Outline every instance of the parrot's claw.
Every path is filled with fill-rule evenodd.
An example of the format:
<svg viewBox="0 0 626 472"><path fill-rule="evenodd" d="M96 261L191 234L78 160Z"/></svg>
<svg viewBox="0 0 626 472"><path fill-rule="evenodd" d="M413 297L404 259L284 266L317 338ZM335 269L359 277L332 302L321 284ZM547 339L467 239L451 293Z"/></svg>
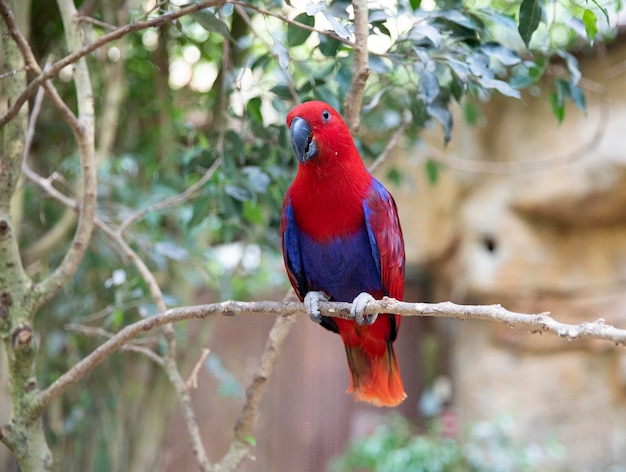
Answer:
<svg viewBox="0 0 626 472"><path fill-rule="evenodd" d="M378 314L364 314L364 311L368 303L376 299L369 294L370 293L362 292L353 300L351 310L351 316L361 327L366 321L368 325L372 324L376 321Z"/></svg>
<svg viewBox="0 0 626 472"><path fill-rule="evenodd" d="M312 321L319 324L322 322L322 316L320 312L319 305L320 302L325 302L329 300L328 296L324 292L318 291L309 291L305 296L303 301L305 306L306 311Z"/></svg>

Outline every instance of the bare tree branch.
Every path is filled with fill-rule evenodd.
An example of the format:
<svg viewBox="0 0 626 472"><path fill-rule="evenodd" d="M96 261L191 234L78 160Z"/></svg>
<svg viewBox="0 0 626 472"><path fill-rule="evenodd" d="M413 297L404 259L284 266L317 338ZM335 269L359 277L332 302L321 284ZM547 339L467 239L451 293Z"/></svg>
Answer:
<svg viewBox="0 0 626 472"><path fill-rule="evenodd" d="M619 329L607 324L601 319L574 325L556 321L546 313L534 314L525 314L510 311L499 305L460 305L450 302L434 303L436 304L402 302L389 298L369 302L365 310L365 314L396 313L402 316L423 316L464 320L477 320L502 322L510 326L527 328L531 333L551 333L570 340L585 339L599 339L618 344L626 345L626 329ZM125 327L79 362L38 395L36 402L37 410L41 410L55 398L81 379L96 366L130 340L147 331L168 324L191 319L203 319L213 316L247 316L263 314L285 316L306 314L303 304L298 302L273 302L269 301L249 302L226 301L220 303L174 308L155 316L141 320ZM349 319L351 303L325 302L320 304L321 315Z"/></svg>
<svg viewBox="0 0 626 472"><path fill-rule="evenodd" d="M365 89L369 75L368 62L369 58L368 45L369 25L367 0L353 0L352 3L354 12L355 38L353 53L354 62L352 83L347 95L344 100L344 114L345 120L349 128L354 135L358 134L360 123L360 116Z"/></svg>
<svg viewBox="0 0 626 472"><path fill-rule="evenodd" d="M61 218L56 222L54 226L24 251L22 255L24 266L28 266L40 258L45 254L47 254L63 240L68 232L75 225L76 217L71 209L66 208ZM60 98L56 90L49 82L45 82L47 87L39 88L36 95L29 119L28 128L24 148L23 162L27 162L35 132L35 130L44 96L44 90L48 90L51 95L55 104L65 104ZM26 52L22 51L23 56L28 63L34 61L34 57L27 47ZM21 33L15 28L14 34L20 39ZM52 58L48 58L46 68L50 66ZM72 121L77 120L70 111Z"/></svg>
<svg viewBox="0 0 626 472"><path fill-rule="evenodd" d="M201 471L208 472L211 470L211 465L207 458L206 454L199 430L190 396L176 364L175 358L169 353L165 358L165 370L177 394L185 422L191 447L196 464Z"/></svg>
<svg viewBox="0 0 626 472"><path fill-rule="evenodd" d="M49 62L43 72L38 63L26 38L22 35L17 26L14 15L4 0L0 0L0 9L8 29L9 34L15 42L19 49L25 62L27 68L34 73L42 75L50 71L52 66ZM52 100L54 104L70 127L78 140L83 131L81 123L59 95L56 89L49 80L44 80L39 84L42 85ZM0 124L0 129L3 125L4 124Z"/></svg>
<svg viewBox="0 0 626 472"><path fill-rule="evenodd" d="M195 3L184 8L166 13L150 20L139 22L132 22L96 39L91 43L77 50L56 62L51 66L49 70L41 72L36 78L32 80L20 95L16 98L8 109L0 118L0 129L16 115L23 105L42 83L58 74L61 69L68 65L76 62L80 59L99 48L108 43L131 33L152 27L157 27L181 17L208 7L216 6L225 3L224 0L212 0ZM0 0L0 4L4 4L4 0Z"/></svg>
<svg viewBox="0 0 626 472"><path fill-rule="evenodd" d="M83 57L75 64L74 78L78 107L78 120L73 128L76 134L83 175L82 184L82 199L77 228L73 240L60 265L45 279L34 287L35 306L40 306L52 298L75 273L87 249L94 226L97 192L97 174L95 148L95 119L92 87L89 71L86 61ZM69 50L79 50L82 46L81 32L74 19L77 12L73 0L58 0Z"/></svg>
<svg viewBox="0 0 626 472"><path fill-rule="evenodd" d="M251 444L252 431L258 412L267 381L270 377L280 353L283 343L296 320L296 316L279 316L275 321L271 329L261 358L259 367L246 391L246 401L235 426L234 433L234 438L230 445L229 450L220 463L218 470L225 472L235 471L248 455Z"/></svg>

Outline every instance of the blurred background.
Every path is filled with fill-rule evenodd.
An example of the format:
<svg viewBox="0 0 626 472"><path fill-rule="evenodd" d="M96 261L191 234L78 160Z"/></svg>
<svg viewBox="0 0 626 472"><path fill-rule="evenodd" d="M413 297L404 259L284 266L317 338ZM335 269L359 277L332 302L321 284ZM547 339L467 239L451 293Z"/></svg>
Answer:
<svg viewBox="0 0 626 472"><path fill-rule="evenodd" d="M626 48L620 26L619 3L535 2L542 12L540 24L529 35L516 23L525 12L520 2L370 2L370 75L357 143L364 159L395 197L403 226L407 257L407 301L498 304L523 313L549 312L560 321L576 324L601 318L618 327L626 328ZM158 276L171 306L234 300L281 300L289 288L282 264L278 226L282 197L296 169L283 119L295 102L322 98L340 110L352 79L352 51L341 36L350 33L350 2L302 2L253 2L202 11L171 24L129 35L96 51L88 58L96 95L99 168L99 215L114 225L135 211L177 194L197 183L212 165L216 169L192 197L172 209L151 212L127 229L127 238ZM254 458L240 468L245 471L555 470L626 471L626 351L605 341L574 341L495 323L404 317L396 348L408 399L393 411L356 403L346 391L350 379L340 338L301 317L289 335L264 397L252 438ZM49 442L64 471L184 471L196 468L184 425L165 374L149 358L133 352L118 352L51 406L45 417ZM40 341L39 383L46 386L120 327L157 312L143 280L98 232L75 280L37 318ZM192 395L209 460L218 461L227 451L246 387L256 370L273 317L222 317L176 325L182 372L189 372L205 348L210 349ZM74 230L75 216L26 181L14 201L25 268L36 279L58 264ZM56 187L71 195L80 170L70 130L64 127L53 107L44 100L28 163L43 176L55 174ZM66 54L62 25L55 2L32 0L15 5L18 22L40 63ZM146 1L79 1L87 42L118 26L157 15L177 4ZM0 422L10 415L7 370L0 350ZM72 67L66 68L54 81L66 100L73 105ZM334 34L328 36L288 25L280 15ZM0 445L0 470L17 470L6 448ZM137 341L157 351L164 348L157 332ZM391 139L395 144L382 163L376 160Z"/></svg>

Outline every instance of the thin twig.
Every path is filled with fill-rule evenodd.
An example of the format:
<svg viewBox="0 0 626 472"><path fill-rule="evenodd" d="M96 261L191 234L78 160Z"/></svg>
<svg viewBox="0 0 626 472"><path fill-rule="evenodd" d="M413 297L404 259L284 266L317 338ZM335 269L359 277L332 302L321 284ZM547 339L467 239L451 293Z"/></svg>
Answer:
<svg viewBox="0 0 626 472"><path fill-rule="evenodd" d="M408 122L403 122L396 130L381 153L376 159L368 168L369 172L373 174L380 165L385 161L392 151L396 146L400 138L408 126Z"/></svg>
<svg viewBox="0 0 626 472"><path fill-rule="evenodd" d="M112 338L115 334L100 327L81 324L70 323L63 326L67 331L88 336L98 336L106 338ZM138 346L142 344L149 345L155 345L159 338L156 336L152 336L148 337L142 337L135 340L132 344Z"/></svg>
<svg viewBox="0 0 626 472"><path fill-rule="evenodd" d="M138 346L134 344L125 344L120 350L138 353L143 355L161 367L164 367L164 359L152 350L148 348L142 346Z"/></svg>
<svg viewBox="0 0 626 472"><path fill-rule="evenodd" d="M89 16L79 15L75 18L77 22L83 22L98 26L109 31L113 31L117 29L117 27L108 23L101 21Z"/></svg>
<svg viewBox="0 0 626 472"><path fill-rule="evenodd" d="M71 332L87 336L95 337L96 336L110 339L116 335L102 328L75 324L68 324L64 328ZM127 343L120 348L120 350L140 353L162 367L164 363L163 358L150 349L143 346L140 346L135 344Z"/></svg>
<svg viewBox="0 0 626 472"><path fill-rule="evenodd" d="M188 390L192 388L197 390L198 386L198 375L200 370L206 359L210 353L210 349L206 348L203 348L199 358L193 368L191 373L189 377L185 383L185 385Z"/></svg>
<svg viewBox="0 0 626 472"><path fill-rule="evenodd" d="M20 68L11 70L0 74L0 80L2 80L12 76L18 73L19 72L28 71L28 68L29 67L25 66Z"/></svg>
<svg viewBox="0 0 626 472"><path fill-rule="evenodd" d="M198 181L179 194L165 199L136 212L129 216L121 223L117 229L117 233L121 236L130 225L142 218L148 213L181 204L194 197L197 191L207 182L208 182L222 163L222 159L220 156L209 168Z"/></svg>
<svg viewBox="0 0 626 472"><path fill-rule="evenodd" d="M40 88L37 92L29 118L28 126L24 144L23 160L26 160L29 156L35 132L36 125L40 113L43 100L44 96L44 89Z"/></svg>

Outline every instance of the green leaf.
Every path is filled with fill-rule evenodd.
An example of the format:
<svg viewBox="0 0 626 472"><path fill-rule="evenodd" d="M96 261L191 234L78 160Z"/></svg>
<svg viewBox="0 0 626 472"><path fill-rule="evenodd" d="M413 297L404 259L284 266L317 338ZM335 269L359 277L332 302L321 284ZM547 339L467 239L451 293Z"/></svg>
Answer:
<svg viewBox="0 0 626 472"><path fill-rule="evenodd" d="M425 104L429 104L433 102L437 97L439 95L440 89L439 83L436 74L423 70L420 75L420 79L418 87L418 95Z"/></svg>
<svg viewBox="0 0 626 472"><path fill-rule="evenodd" d="M428 158L425 163L425 168L428 181L429 184L433 185L437 183L439 176L440 165L435 161Z"/></svg>
<svg viewBox="0 0 626 472"><path fill-rule="evenodd" d="M498 60L502 65L507 66L511 66L520 63L522 60L517 52L496 42L490 42L483 45L480 49L488 55Z"/></svg>
<svg viewBox="0 0 626 472"><path fill-rule="evenodd" d="M172 241L159 241L154 246L154 253L168 258L172 260L181 261L188 259L189 251Z"/></svg>
<svg viewBox="0 0 626 472"><path fill-rule="evenodd" d="M395 185L397 186L401 185L404 176L403 175L396 167L391 167L388 171L386 175L386 178Z"/></svg>
<svg viewBox="0 0 626 472"><path fill-rule="evenodd" d="M464 114L465 120L468 125L472 126L476 125L480 117L482 116L480 108L475 104L469 101L466 101L463 107Z"/></svg>
<svg viewBox="0 0 626 472"><path fill-rule="evenodd" d="M562 123L565 115L565 100L570 97L570 83L562 79L558 78L554 80L554 91L550 95L550 103L552 108L553 114L557 119L559 123Z"/></svg>
<svg viewBox="0 0 626 472"><path fill-rule="evenodd" d="M589 9L585 9L583 15L582 19L585 26L586 33L589 40L592 45L598 32L597 17L593 11Z"/></svg>
<svg viewBox="0 0 626 472"><path fill-rule="evenodd" d="M233 185L226 185L224 188L224 192L228 195L236 200L243 202L252 198L249 192L244 188L239 186Z"/></svg>
<svg viewBox="0 0 626 472"><path fill-rule="evenodd" d="M369 59L368 64L369 69L380 74L387 74L391 72L391 68L390 68L385 60L381 57L373 55L370 55Z"/></svg>
<svg viewBox="0 0 626 472"><path fill-rule="evenodd" d="M478 79L478 83L483 87L487 89L492 89L496 90L502 94L511 97L521 99L521 95L519 91L504 81L487 77L482 77Z"/></svg>
<svg viewBox="0 0 626 472"><path fill-rule="evenodd" d="M563 102L570 97L570 84L566 81L562 79L558 78L554 80L555 93L556 92L559 102Z"/></svg>
<svg viewBox="0 0 626 472"><path fill-rule="evenodd" d="M272 87L271 92L272 92L282 99L291 99L293 98L291 94L290 88L286 85L279 84Z"/></svg>
<svg viewBox="0 0 626 472"><path fill-rule="evenodd" d="M202 194L201 196L193 200L192 207L193 211L192 218L188 221L187 226L189 228L193 228L203 222L207 216L207 213L209 213L215 198L213 192L207 193Z"/></svg>
<svg viewBox="0 0 626 472"><path fill-rule="evenodd" d="M410 5L413 10L418 10L416 9L420 8L421 2L421 0L409 0Z"/></svg>
<svg viewBox="0 0 626 472"><path fill-rule="evenodd" d="M249 436L245 439L251 446L255 447L256 445L256 438L255 440L254 436Z"/></svg>
<svg viewBox="0 0 626 472"><path fill-rule="evenodd" d="M472 31L478 31L483 27L482 20L470 14L465 14L458 10L452 9L447 10L442 10L434 14L438 17L443 18L450 22Z"/></svg>
<svg viewBox="0 0 626 472"><path fill-rule="evenodd" d="M115 308L108 317L108 321L110 322L110 328L115 331L116 331L122 326L124 319L125 314L124 310L119 308Z"/></svg>
<svg viewBox="0 0 626 472"><path fill-rule="evenodd" d="M416 45L419 44L426 48L430 48L432 44L435 48L439 48L442 40L441 30L427 23L416 23L410 31L410 37L415 41ZM415 52L419 54L419 48Z"/></svg>
<svg viewBox="0 0 626 472"><path fill-rule="evenodd" d="M528 47L533 34L537 29L542 16L542 5L540 4L540 0L523 0L520 6L518 29L519 33L527 47Z"/></svg>
<svg viewBox="0 0 626 472"><path fill-rule="evenodd" d="M444 59L452 72L461 82L466 83L468 80L468 76L470 72L468 63L466 63L451 57L449 57Z"/></svg>
<svg viewBox="0 0 626 472"><path fill-rule="evenodd" d="M524 89L530 87L535 81L530 75L526 74L519 74L514 76L509 79L509 85L516 89Z"/></svg>
<svg viewBox="0 0 626 472"><path fill-rule="evenodd" d="M576 57L572 54L568 52L564 51L558 51L557 54L565 60L568 70L570 74L570 82L575 85L578 83L582 76L579 67L578 61Z"/></svg>
<svg viewBox="0 0 626 472"><path fill-rule="evenodd" d="M303 44L307 40L311 33L311 31L302 28L294 24L290 23L287 30L287 42L288 46L292 47L297 46ZM308 26L313 27L315 23L315 18L312 16L310 16L306 13L301 13L294 18L294 21Z"/></svg>
<svg viewBox="0 0 626 472"><path fill-rule="evenodd" d="M250 189L257 193L266 193L271 181L270 177L257 166L248 166L242 169L242 173L247 177Z"/></svg>
<svg viewBox="0 0 626 472"><path fill-rule="evenodd" d="M557 92L550 92L550 102L553 114L556 118L559 124L563 122L565 110L564 104L559 98Z"/></svg>
<svg viewBox="0 0 626 472"><path fill-rule="evenodd" d="M373 22L371 23L372 27L378 29L381 33L386 35L389 37L393 36L392 35L389 29L385 26L384 21L376 21L378 22Z"/></svg>
<svg viewBox="0 0 626 472"><path fill-rule="evenodd" d="M211 11L207 9L203 9L193 13L191 15L204 29L210 32L214 32L219 34L227 38L232 41L232 37L231 36L227 25L222 21L215 16Z"/></svg>
<svg viewBox="0 0 626 472"><path fill-rule="evenodd" d="M246 113L248 117L257 122L263 124L263 117L261 111L261 107L262 101L260 97L252 97L248 102L246 106Z"/></svg>
<svg viewBox="0 0 626 472"><path fill-rule="evenodd" d="M501 27L507 30L513 30L517 28L518 24L513 17L509 16L505 14L494 11L490 8L483 8L475 11L475 14L493 25Z"/></svg>
<svg viewBox="0 0 626 472"><path fill-rule="evenodd" d="M243 201L243 211L242 213L245 219L251 223L260 225L265 223L264 215L261 207L255 203L250 200Z"/></svg>
<svg viewBox="0 0 626 472"><path fill-rule="evenodd" d="M322 54L327 57L334 57L342 43L333 38L331 38L325 35L320 35L319 40L320 38L319 49Z"/></svg>
<svg viewBox="0 0 626 472"><path fill-rule="evenodd" d="M378 9L374 9L369 11L368 20L370 24L374 25L374 23L378 23L383 22L390 18L390 15L384 10Z"/></svg>
<svg viewBox="0 0 626 472"><path fill-rule="evenodd" d="M451 131L453 123L452 113L449 111L447 107L439 102L435 102L428 105L426 109L429 116L437 120L442 126L444 133L444 141L447 145L451 138Z"/></svg>
<svg viewBox="0 0 626 472"><path fill-rule="evenodd" d="M350 31L342 24L325 8L322 12L325 17L330 24L330 25L333 30L340 38L345 39L350 39L351 35Z"/></svg>
<svg viewBox="0 0 626 472"><path fill-rule="evenodd" d="M570 92L571 98L575 105L582 111L586 111L586 98L581 88L576 85L570 84Z"/></svg>

